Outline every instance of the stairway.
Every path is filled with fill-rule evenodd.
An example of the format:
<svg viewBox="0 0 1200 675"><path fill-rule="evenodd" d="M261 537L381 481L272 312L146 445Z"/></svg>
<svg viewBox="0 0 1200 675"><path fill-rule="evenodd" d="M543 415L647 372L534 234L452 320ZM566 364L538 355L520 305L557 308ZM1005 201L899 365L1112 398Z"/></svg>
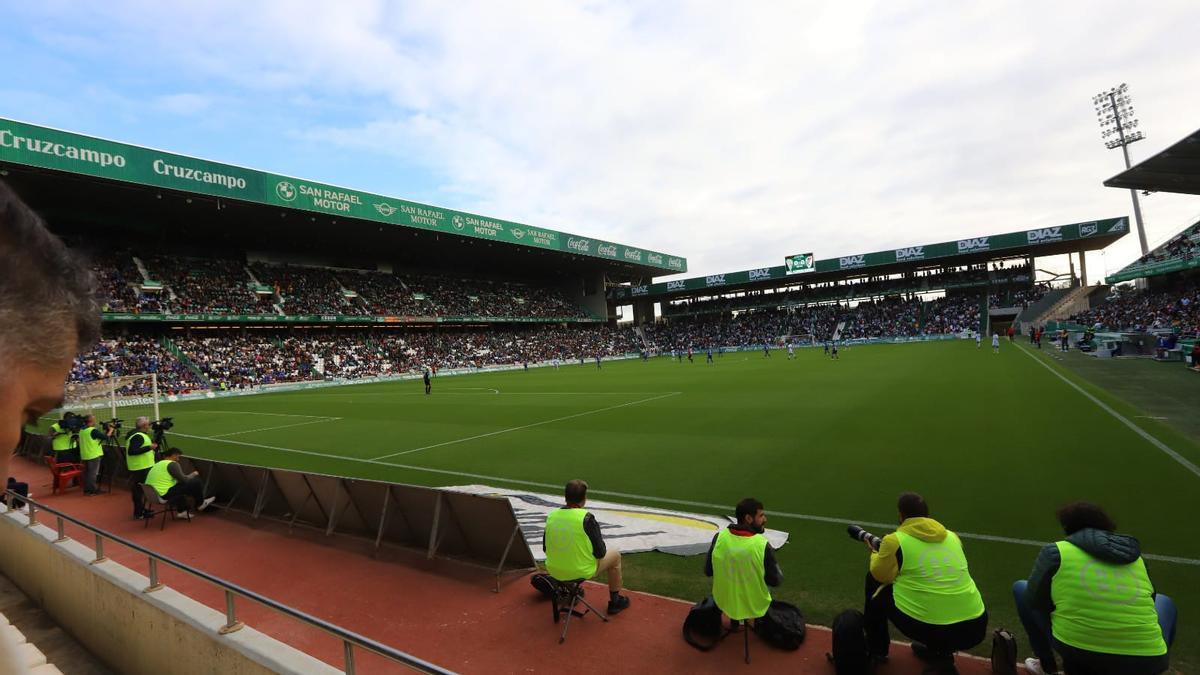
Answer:
<svg viewBox="0 0 1200 675"><path fill-rule="evenodd" d="M132 256L132 259L136 267L142 276L142 281L148 281L155 280L150 275L147 268L142 260L136 256Z"/></svg>
<svg viewBox="0 0 1200 675"><path fill-rule="evenodd" d="M167 337L159 337L159 343L167 352L171 354L193 373L197 376L199 382L204 383L210 383L208 376L188 357Z"/></svg>
<svg viewBox="0 0 1200 675"><path fill-rule="evenodd" d="M846 323L844 320L838 322L831 338L834 342L840 339L842 330L844 329Z"/></svg>
<svg viewBox="0 0 1200 675"><path fill-rule="evenodd" d="M1091 307L1093 295L1106 295L1110 287L1102 285L1095 286L1081 286L1068 289L1059 289L1052 291L1018 315L1017 319L1025 325L1032 324L1042 324L1048 321L1066 319L1072 315L1086 310ZM1053 293L1057 297L1050 298Z"/></svg>

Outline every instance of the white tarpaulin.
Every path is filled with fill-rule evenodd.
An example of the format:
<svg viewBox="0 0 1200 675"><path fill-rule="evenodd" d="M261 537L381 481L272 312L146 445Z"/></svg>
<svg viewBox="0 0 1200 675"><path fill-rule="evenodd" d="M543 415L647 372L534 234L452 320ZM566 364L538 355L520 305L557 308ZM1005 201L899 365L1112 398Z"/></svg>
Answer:
<svg viewBox="0 0 1200 675"><path fill-rule="evenodd" d="M587 499L586 508L599 522L606 545L625 553L657 551L679 555L696 555L705 553L717 531L734 521L728 517L680 512ZM442 489L480 495L504 496L509 499L535 560L544 561L543 539L546 517L553 510L563 506L563 497L480 485L448 486ZM789 540L786 532L769 529L764 532L773 548L778 549Z"/></svg>

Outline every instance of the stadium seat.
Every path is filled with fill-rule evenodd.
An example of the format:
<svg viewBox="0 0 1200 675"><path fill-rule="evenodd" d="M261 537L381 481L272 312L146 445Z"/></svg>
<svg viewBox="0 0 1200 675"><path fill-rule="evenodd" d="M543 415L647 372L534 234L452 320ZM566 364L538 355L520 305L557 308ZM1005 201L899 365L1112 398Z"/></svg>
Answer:
<svg viewBox="0 0 1200 675"><path fill-rule="evenodd" d="M46 462L52 474L52 494L57 494L60 490L64 492L70 486L72 480L75 480L77 488L79 485L78 477L82 475L82 465L77 463L63 462L57 462L52 455L46 455Z"/></svg>
<svg viewBox="0 0 1200 675"><path fill-rule="evenodd" d="M554 592L552 598L553 619L556 624L564 614L563 628L559 641L559 645L565 641L571 616L584 617L589 610L601 618L602 622L608 622L607 616L588 603L584 597L584 590L582 585L587 579L578 579L567 581L563 581L548 577L554 586ZM575 609L577 604L582 604L587 608L582 612Z"/></svg>
<svg viewBox="0 0 1200 675"><path fill-rule="evenodd" d="M181 511L160 495L150 484L140 484L144 497L144 530L155 515L162 514L162 521L160 527L160 532L164 529L168 514L178 515ZM189 511L182 511L187 514L186 520L190 523L192 519Z"/></svg>

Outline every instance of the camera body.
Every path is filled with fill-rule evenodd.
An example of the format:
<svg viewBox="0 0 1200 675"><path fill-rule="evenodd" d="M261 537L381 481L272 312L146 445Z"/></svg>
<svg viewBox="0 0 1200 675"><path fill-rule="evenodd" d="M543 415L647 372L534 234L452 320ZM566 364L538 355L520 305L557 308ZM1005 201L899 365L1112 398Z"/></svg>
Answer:
<svg viewBox="0 0 1200 675"><path fill-rule="evenodd" d="M151 427L156 434L159 434L170 429L174 426L173 418L169 417L165 417L160 420L151 421Z"/></svg>
<svg viewBox="0 0 1200 675"><path fill-rule="evenodd" d="M67 412L59 423L60 427L65 431L76 434L81 431L86 427L86 418L75 413Z"/></svg>
<svg viewBox="0 0 1200 675"><path fill-rule="evenodd" d="M123 425L123 420L118 418L114 418L104 422L104 426L115 431L119 431Z"/></svg>
<svg viewBox="0 0 1200 675"><path fill-rule="evenodd" d="M879 549L881 542L881 538L869 532L857 525L851 525L847 526L847 532L850 537L857 541L869 542L870 546L875 550Z"/></svg>

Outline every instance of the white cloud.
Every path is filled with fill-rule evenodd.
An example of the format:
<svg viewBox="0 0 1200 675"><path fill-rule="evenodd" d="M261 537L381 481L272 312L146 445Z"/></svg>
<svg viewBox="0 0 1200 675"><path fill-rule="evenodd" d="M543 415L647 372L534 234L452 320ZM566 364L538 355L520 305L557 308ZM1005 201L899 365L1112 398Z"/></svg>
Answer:
<svg viewBox="0 0 1200 675"><path fill-rule="evenodd" d="M105 5L104 22L137 38L123 49L149 50L196 77L210 78L225 98L278 97L280 101L360 100L371 114L353 121L292 119L302 137L351 152L387 154L443 178L456 207L686 255L695 274L779 264L784 253L811 250L824 257L1131 213L1128 194L1100 186L1122 166L1101 144L1089 104L1092 93L1128 80L1150 139L1133 148L1139 158L1193 130L1200 93L1192 87L1200 56L1185 47L1200 13L1191 2L1157 3L1153 12L1131 13L1118 2L925 5L921 3L565 3L414 2L401 5L367 1ZM1144 203L1152 244L1173 234L1200 210L1195 198L1155 194ZM1110 272L1137 256L1136 237L1128 237L1105 255ZM406 186L373 184L403 197ZM332 182L353 183L353 178L322 176Z"/></svg>

